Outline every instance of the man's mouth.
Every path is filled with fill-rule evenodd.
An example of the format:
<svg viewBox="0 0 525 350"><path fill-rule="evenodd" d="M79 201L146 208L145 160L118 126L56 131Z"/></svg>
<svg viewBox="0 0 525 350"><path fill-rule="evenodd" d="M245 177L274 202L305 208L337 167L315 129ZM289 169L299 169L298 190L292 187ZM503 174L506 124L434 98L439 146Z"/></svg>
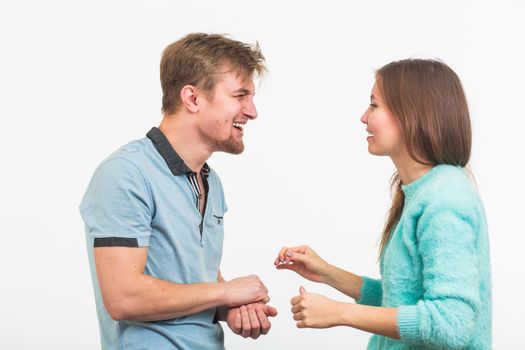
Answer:
<svg viewBox="0 0 525 350"><path fill-rule="evenodd" d="M233 122L233 126L237 129L241 131L243 131L244 127L245 127L245 123L239 123L235 122L234 124Z"/></svg>

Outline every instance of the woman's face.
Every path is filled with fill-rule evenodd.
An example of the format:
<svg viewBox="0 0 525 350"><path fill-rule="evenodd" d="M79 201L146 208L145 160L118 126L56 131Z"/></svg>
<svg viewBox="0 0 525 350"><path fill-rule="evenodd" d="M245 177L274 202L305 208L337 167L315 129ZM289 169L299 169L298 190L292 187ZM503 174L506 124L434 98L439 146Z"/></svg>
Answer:
<svg viewBox="0 0 525 350"><path fill-rule="evenodd" d="M361 118L361 122L366 125L368 148L369 153L374 155L395 157L404 152L404 147L399 123L397 119L387 108L376 83L372 89L370 105Z"/></svg>

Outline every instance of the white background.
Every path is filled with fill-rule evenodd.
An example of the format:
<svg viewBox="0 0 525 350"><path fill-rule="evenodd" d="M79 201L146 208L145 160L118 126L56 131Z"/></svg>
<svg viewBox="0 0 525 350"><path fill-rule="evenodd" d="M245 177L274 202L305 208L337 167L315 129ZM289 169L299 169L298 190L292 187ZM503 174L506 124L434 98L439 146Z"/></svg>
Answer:
<svg viewBox="0 0 525 350"><path fill-rule="evenodd" d="M378 276L377 243L389 201L388 182L394 168L388 158L376 158L366 152L365 128L358 120L367 107L375 70L390 61L410 57L438 57L450 65L462 79L470 104L474 134L472 166L489 220L493 276L495 349L517 349L522 340L524 305L522 295L523 214L525 193L523 181L525 53L523 49L525 4L520 1L382 1L366 2L320 1L271 1L252 3L245 1L2 1L0 7L0 160L1 230L0 349L99 349L98 326L78 204L97 164L122 144L141 137L160 120L161 92L157 69L164 46L192 31L230 33L234 39L261 44L271 74L259 86L256 98L260 118L246 126L246 151L240 156L217 154L209 162L221 175L230 209L226 218L226 235L222 269L226 279L257 272L271 291L272 303L280 310L270 334L256 341L241 338L225 330L228 349L282 349L288 347L306 349L364 349L370 335L353 329L296 330L288 304L302 283L310 291L323 293L339 300L349 300L326 287L303 281L288 271L276 271L271 263L282 245L309 244L330 262L360 274Z"/></svg>

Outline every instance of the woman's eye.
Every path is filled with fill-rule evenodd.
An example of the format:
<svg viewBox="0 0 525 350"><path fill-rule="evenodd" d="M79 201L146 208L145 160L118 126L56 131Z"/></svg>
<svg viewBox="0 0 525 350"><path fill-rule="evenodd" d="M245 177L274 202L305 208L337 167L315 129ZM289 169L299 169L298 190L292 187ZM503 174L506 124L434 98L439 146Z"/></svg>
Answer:
<svg viewBox="0 0 525 350"><path fill-rule="evenodd" d="M370 106L371 109L373 109L377 107L377 105L373 103L371 103Z"/></svg>

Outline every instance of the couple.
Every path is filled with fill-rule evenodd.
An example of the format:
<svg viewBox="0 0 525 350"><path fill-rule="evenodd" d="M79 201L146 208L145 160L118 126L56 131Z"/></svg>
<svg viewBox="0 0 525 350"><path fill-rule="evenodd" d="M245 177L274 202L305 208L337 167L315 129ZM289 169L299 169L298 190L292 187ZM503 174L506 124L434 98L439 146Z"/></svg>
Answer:
<svg viewBox="0 0 525 350"><path fill-rule="evenodd" d="M234 333L255 339L270 330L269 318L277 315L277 310L269 305L268 289L256 275L224 280L220 270L224 230L223 223L227 207L219 176L205 163L214 152L242 153L245 124L258 116L253 100L255 90L253 79L265 73L264 58L259 48L218 35L194 33L174 42L164 50L160 65L163 119L158 128L152 128L145 138L128 143L102 162L95 172L80 205L81 214L84 221L103 349L223 349L224 334L218 321L224 321ZM303 290L291 300L293 317L299 328L322 328L345 325L376 334L370 340L369 349L411 349L442 348L491 349L491 282L487 227L482 203L465 169L470 157L471 129L467 103L460 80L447 65L433 60L408 59L388 64L377 71L369 106L360 120L366 125L368 150L372 155L390 156L397 170L392 180L393 199L380 242L380 280L357 275L330 265L307 246L283 247L274 261L277 269L289 269L312 281L327 284L354 299L357 303L342 303Z"/></svg>

